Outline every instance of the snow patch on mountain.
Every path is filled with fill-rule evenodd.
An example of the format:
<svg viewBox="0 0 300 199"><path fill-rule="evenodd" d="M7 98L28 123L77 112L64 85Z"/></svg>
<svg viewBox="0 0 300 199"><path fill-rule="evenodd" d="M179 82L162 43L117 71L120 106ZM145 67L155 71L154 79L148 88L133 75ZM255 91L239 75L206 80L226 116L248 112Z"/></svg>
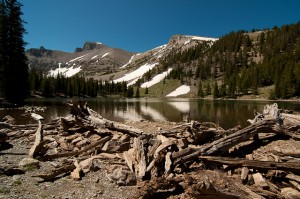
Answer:
<svg viewBox="0 0 300 199"><path fill-rule="evenodd" d="M157 57L155 58L158 59L162 56L164 51L165 51L167 44L160 46L154 49L159 49L158 52L157 52L153 55Z"/></svg>
<svg viewBox="0 0 300 199"><path fill-rule="evenodd" d="M139 53L134 55L133 55L128 62L124 65L119 68L121 69L126 68L132 61L136 55L137 56L141 54Z"/></svg>
<svg viewBox="0 0 300 199"><path fill-rule="evenodd" d="M153 63L149 64L147 63L143 65L136 70L131 72L132 73L124 74L126 75L120 78L113 81L116 82L124 82L122 81L126 82L137 79L137 78L141 78L145 73L152 69L157 65L159 64L157 63Z"/></svg>
<svg viewBox="0 0 300 199"><path fill-rule="evenodd" d="M107 53L103 54L101 58L102 58L106 57L109 53L108 51Z"/></svg>
<svg viewBox="0 0 300 199"><path fill-rule="evenodd" d="M60 74L66 77L70 77L78 73L82 70L81 67L82 66L76 67L73 66L69 67L62 67L62 68L60 67L61 63L59 63L59 67L53 70L52 69L49 71L49 75L55 77L57 77L59 73Z"/></svg>
<svg viewBox="0 0 300 199"><path fill-rule="evenodd" d="M204 41L213 41L213 42L219 39L215 38L203 37L195 36L186 36L190 38L189 40L185 41L184 45L188 44L189 43L193 40Z"/></svg>
<svg viewBox="0 0 300 199"><path fill-rule="evenodd" d="M169 68L168 70L164 72L153 77L152 80L148 81L149 82L145 82L140 86L143 88L149 87L148 88L158 83L164 79L172 70L172 68Z"/></svg>
<svg viewBox="0 0 300 199"><path fill-rule="evenodd" d="M95 59L100 55L96 55L92 57L91 60Z"/></svg>
<svg viewBox="0 0 300 199"><path fill-rule="evenodd" d="M79 61L83 59L84 57L88 55L88 54L84 55L83 55L75 58L66 63L67 64L71 63L69 62Z"/></svg>
<svg viewBox="0 0 300 199"><path fill-rule="evenodd" d="M190 86L184 85L181 86L177 88L177 89L166 96L167 97L178 97L176 96L187 94L189 91L190 93Z"/></svg>

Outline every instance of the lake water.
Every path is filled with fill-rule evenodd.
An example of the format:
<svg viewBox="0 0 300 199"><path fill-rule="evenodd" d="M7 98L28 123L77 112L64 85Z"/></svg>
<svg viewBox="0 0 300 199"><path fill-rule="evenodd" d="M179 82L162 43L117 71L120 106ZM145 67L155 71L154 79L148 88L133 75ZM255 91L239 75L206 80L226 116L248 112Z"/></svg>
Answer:
<svg viewBox="0 0 300 199"><path fill-rule="evenodd" d="M112 99L106 98L98 98L96 99L85 99L90 107L106 118L114 121L135 120L169 121L176 122L182 121L183 117L188 115L190 119L202 122L210 122L219 123L220 126L226 129L239 125L243 127L248 126L247 119L254 119L254 110L261 112L266 104L270 104L275 102L261 101L250 101L228 100L204 100L194 99L172 98L162 98L164 99L154 98L128 99L120 99L116 98ZM45 106L48 108L42 113L38 113L45 118L45 123L56 117L68 115L68 107L62 103L68 99L28 99L27 104L33 106ZM37 122L29 117L23 116L25 110L11 109L9 110L0 110L0 118L2 118L6 115L10 115L16 119L18 124L35 123ZM300 112L300 102L277 102L280 109L289 109Z"/></svg>

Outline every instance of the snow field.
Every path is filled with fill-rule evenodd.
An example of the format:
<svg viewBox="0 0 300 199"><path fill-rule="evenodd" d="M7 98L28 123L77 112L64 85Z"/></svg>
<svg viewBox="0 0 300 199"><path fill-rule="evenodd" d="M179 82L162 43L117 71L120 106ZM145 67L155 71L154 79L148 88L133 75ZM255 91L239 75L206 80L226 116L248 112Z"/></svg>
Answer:
<svg viewBox="0 0 300 199"><path fill-rule="evenodd" d="M181 86L177 88L177 89L166 96L167 97L176 97L180 95L187 94L190 90L190 86L184 85Z"/></svg>
<svg viewBox="0 0 300 199"><path fill-rule="evenodd" d="M172 68L169 68L168 70L164 72L153 77L153 79L147 82L145 82L140 86L143 88L149 87L148 88L158 83L164 79L172 70Z"/></svg>

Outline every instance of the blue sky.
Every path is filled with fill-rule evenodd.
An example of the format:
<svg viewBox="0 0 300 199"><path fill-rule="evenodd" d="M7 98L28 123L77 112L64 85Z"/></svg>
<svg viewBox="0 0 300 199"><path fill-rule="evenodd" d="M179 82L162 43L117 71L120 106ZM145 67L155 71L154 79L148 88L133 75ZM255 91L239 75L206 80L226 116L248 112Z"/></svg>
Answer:
<svg viewBox="0 0 300 199"><path fill-rule="evenodd" d="M167 43L171 36L175 34L180 34L213 37L219 37L232 31L257 29L270 28L276 25L290 24L300 21L300 0L294 0L197 0L83 0L19 0L23 5L22 10L24 14L22 18L26 21L25 28L28 33L25 35L24 40L29 43L25 48L36 48L42 46L49 49L62 50L68 52L74 52L76 47L82 47L85 41L91 41L100 42L109 46L121 48L133 52L142 52L158 46Z"/></svg>

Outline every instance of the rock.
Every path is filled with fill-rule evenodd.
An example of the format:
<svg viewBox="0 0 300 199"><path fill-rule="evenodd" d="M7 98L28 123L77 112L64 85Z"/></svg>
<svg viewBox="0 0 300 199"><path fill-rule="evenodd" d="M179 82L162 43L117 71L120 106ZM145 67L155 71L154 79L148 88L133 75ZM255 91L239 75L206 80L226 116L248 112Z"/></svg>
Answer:
<svg viewBox="0 0 300 199"><path fill-rule="evenodd" d="M20 161L19 166L19 167L24 168L28 168L26 169L33 168L39 168L39 161L35 159L31 158L24 158Z"/></svg>
<svg viewBox="0 0 300 199"><path fill-rule="evenodd" d="M126 168L120 167L116 167L118 168L114 169L111 175L111 179L116 182L119 186L131 186L136 184L136 178L134 173L130 171Z"/></svg>
<svg viewBox="0 0 300 199"><path fill-rule="evenodd" d="M260 173L257 173L253 174L253 179L255 183L255 185L256 185L264 189L268 189L270 188L269 186L263 177Z"/></svg>
<svg viewBox="0 0 300 199"><path fill-rule="evenodd" d="M286 187L286 188L281 189L281 193L285 199L300 199L300 192L290 187Z"/></svg>
<svg viewBox="0 0 300 199"><path fill-rule="evenodd" d="M84 173L86 173L90 171L90 170L95 171L99 170L101 168L101 164L100 166L99 163L94 157L90 157L92 158L89 158L85 160L84 160L79 163L80 167Z"/></svg>
<svg viewBox="0 0 300 199"><path fill-rule="evenodd" d="M16 182L14 181L19 181L21 179L21 175L14 175L12 178L13 181Z"/></svg>
<svg viewBox="0 0 300 199"><path fill-rule="evenodd" d="M241 178L242 182L245 182L247 180L249 172L249 169L247 167L243 167L241 171Z"/></svg>

